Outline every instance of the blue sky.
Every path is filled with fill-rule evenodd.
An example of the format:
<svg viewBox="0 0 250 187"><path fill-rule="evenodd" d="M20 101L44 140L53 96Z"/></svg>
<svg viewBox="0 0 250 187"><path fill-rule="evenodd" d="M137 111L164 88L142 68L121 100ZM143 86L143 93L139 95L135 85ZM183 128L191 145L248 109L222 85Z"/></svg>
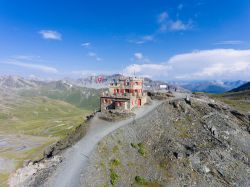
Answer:
<svg viewBox="0 0 250 187"><path fill-rule="evenodd" d="M156 79L169 80L240 79L250 80L250 4L248 0L189 0L172 0L138 1L130 0L122 1L117 0L103 1L99 0L83 1L55 1L40 0L34 1L0 0L0 74L6 75L10 74L26 76L36 76L48 78L77 77L93 74L101 74L122 73L130 75L134 72L138 75L148 76Z"/></svg>

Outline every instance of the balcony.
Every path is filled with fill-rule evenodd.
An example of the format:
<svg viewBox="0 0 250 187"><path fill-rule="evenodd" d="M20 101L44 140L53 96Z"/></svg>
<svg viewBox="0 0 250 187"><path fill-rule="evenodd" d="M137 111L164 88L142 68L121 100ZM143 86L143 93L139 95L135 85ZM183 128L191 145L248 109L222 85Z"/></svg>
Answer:
<svg viewBox="0 0 250 187"><path fill-rule="evenodd" d="M119 83L110 83L109 87L112 88L116 88L131 89L142 89L143 85L137 84L132 84L134 85L129 84Z"/></svg>
<svg viewBox="0 0 250 187"><path fill-rule="evenodd" d="M108 97L123 98L129 98L135 96L144 96L147 94L145 93L118 93L112 94L103 92L102 95L102 97Z"/></svg>

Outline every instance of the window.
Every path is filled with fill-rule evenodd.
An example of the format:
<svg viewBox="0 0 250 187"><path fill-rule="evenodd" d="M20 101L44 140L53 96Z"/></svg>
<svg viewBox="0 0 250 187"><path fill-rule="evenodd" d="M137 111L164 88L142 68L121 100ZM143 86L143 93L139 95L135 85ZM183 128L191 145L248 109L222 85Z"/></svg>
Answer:
<svg viewBox="0 0 250 187"><path fill-rule="evenodd" d="M116 102L116 106L118 107L121 106L121 102Z"/></svg>

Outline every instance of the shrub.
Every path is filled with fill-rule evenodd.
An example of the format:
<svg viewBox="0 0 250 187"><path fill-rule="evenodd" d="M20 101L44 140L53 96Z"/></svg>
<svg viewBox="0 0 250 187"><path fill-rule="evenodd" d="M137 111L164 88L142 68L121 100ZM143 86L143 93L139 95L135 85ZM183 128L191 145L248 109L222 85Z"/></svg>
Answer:
<svg viewBox="0 0 250 187"><path fill-rule="evenodd" d="M146 181L147 180L142 177L138 176L135 177L135 182L140 185L147 185L148 182Z"/></svg>
<svg viewBox="0 0 250 187"><path fill-rule="evenodd" d="M113 159L113 161L112 159L110 163L111 167L115 167L119 165L120 164L120 160L116 159Z"/></svg>
<svg viewBox="0 0 250 187"><path fill-rule="evenodd" d="M138 146L138 152L143 156L147 155L146 154L146 151L144 145L141 143L139 143Z"/></svg>
<svg viewBox="0 0 250 187"><path fill-rule="evenodd" d="M139 150L138 148L138 152L143 156L147 155L146 154L145 149L140 148Z"/></svg>
<svg viewBox="0 0 250 187"><path fill-rule="evenodd" d="M144 146L143 143L139 143L137 144L131 143L131 146L136 149L137 149L138 153L142 155L143 156L147 155L146 154L146 151Z"/></svg>
<svg viewBox="0 0 250 187"><path fill-rule="evenodd" d="M137 148L138 147L137 144L131 143L131 145L133 148Z"/></svg>
<svg viewBox="0 0 250 187"><path fill-rule="evenodd" d="M117 180L119 177L119 175L112 169L110 169L110 182L112 185L113 186L116 184Z"/></svg>

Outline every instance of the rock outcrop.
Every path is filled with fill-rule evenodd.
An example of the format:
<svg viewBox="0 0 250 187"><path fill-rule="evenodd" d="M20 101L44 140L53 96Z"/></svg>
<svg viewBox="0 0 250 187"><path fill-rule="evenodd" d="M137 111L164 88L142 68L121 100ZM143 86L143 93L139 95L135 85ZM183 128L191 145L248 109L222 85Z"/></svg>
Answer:
<svg viewBox="0 0 250 187"><path fill-rule="evenodd" d="M183 99L177 99L170 102L166 101L145 117L117 130L106 137L100 142L90 158L88 167L82 174L81 182L83 186L136 186L140 185L151 186L250 186L250 136L249 131L250 127L249 116L234 110L222 103L217 103L213 100L204 96L194 97Z"/></svg>

